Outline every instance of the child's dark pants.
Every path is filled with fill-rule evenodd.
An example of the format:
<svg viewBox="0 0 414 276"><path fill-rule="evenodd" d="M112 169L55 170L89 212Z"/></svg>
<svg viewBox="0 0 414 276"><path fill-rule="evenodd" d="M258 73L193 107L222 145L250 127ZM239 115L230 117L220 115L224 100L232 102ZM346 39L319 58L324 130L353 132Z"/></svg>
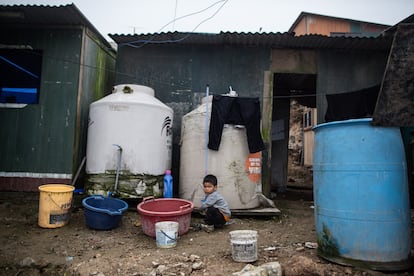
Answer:
<svg viewBox="0 0 414 276"><path fill-rule="evenodd" d="M214 225L215 228L222 228L225 224L226 222L224 217L222 213L217 208L210 206L212 207L208 207L206 211L205 223L209 225Z"/></svg>

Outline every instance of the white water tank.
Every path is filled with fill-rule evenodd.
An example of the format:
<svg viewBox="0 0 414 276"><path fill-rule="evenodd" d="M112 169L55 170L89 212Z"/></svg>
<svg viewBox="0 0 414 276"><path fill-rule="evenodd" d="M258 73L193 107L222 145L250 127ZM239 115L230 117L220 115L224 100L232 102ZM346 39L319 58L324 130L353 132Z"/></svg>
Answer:
<svg viewBox="0 0 414 276"><path fill-rule="evenodd" d="M207 143L209 127L209 121L212 104L210 95L208 105L205 97L202 103L199 107L183 116L182 123L180 157L180 177L179 194L180 198L186 199L192 201L195 207L199 207L204 196L202 181L206 174L214 174L218 180L218 190L228 202L231 209L249 209L259 207L259 201L255 193L262 190L261 183L261 152L250 154L248 148L246 130L243 126L225 125L223 130L220 146L218 151L211 150L207 149ZM206 122L206 114L208 115Z"/></svg>
<svg viewBox="0 0 414 276"><path fill-rule="evenodd" d="M154 97L154 90L149 87L132 84L122 84L114 87L113 93L95 102L90 105L87 148L86 172L88 176L86 185L87 194L105 194L114 190L118 164L120 159L119 174L119 181L116 192L122 197L133 198L153 195L157 197L161 195L163 176L166 170L171 168L173 110ZM123 149L121 153L117 144Z"/></svg>

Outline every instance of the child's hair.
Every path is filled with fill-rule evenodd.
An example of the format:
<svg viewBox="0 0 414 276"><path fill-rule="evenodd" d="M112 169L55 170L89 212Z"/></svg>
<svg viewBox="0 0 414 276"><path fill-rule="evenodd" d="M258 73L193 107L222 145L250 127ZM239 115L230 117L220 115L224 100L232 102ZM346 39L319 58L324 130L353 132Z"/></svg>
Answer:
<svg viewBox="0 0 414 276"><path fill-rule="evenodd" d="M204 183L208 182L214 185L215 186L217 186L217 180L216 176L212 175L213 174L209 174L205 176L203 180L203 184Z"/></svg>

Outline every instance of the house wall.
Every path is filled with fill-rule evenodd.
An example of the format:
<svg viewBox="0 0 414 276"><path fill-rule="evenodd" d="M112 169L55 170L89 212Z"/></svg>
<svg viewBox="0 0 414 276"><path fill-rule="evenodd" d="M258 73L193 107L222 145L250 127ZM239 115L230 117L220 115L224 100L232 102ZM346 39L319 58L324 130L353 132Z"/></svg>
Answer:
<svg viewBox="0 0 414 276"><path fill-rule="evenodd" d="M269 50L255 47L227 46L211 46L206 45L194 46L183 46L167 44L158 46L149 45L139 48L134 48L126 46L119 46L116 67L117 74L116 79L117 84L133 83L152 87L155 91L155 97L174 109L173 138L173 165L172 169L174 178L178 181L179 163L179 147L182 116L195 109L205 95L207 83L211 94L220 94L227 93L230 85L242 97L258 97L262 100L265 71L269 69L270 55Z"/></svg>
<svg viewBox="0 0 414 276"><path fill-rule="evenodd" d="M92 67L107 58L99 58L99 53L85 37L82 29L24 29L8 30L0 29L0 37L2 37L2 44L13 45L29 45L34 49L43 50L42 72L38 104L32 104L19 108L12 108L0 107L0 122L2 129L0 136L0 143L4 146L0 147L0 190L37 190L38 185L46 183L70 183L76 167L78 156L84 155L87 115L87 101L92 98L89 94L94 94L93 89L97 83L106 83L102 80L107 76L97 71L81 70L83 62L92 62ZM82 59L82 44L90 55L92 60ZM83 90L85 94L79 95L79 90ZM95 57L91 57L95 50Z"/></svg>
<svg viewBox="0 0 414 276"><path fill-rule="evenodd" d="M350 25L348 21L339 20L335 19L317 16L309 15L305 15L294 30L296 35L315 34L319 34L329 36L331 32L343 32L350 33Z"/></svg>
<svg viewBox="0 0 414 276"><path fill-rule="evenodd" d="M336 18L314 15L305 15L298 23L294 29L295 35L317 34L329 36L333 33L342 33L340 34L350 33L367 36L375 36L381 33L385 28L377 25L364 22L353 21Z"/></svg>
<svg viewBox="0 0 414 276"><path fill-rule="evenodd" d="M284 73L317 74L317 94L318 122L323 122L323 117L326 110L326 103L324 99L326 93L337 93L367 87L380 82L386 62L386 53L372 51L310 50L278 49L271 50L254 47L226 46L176 46L170 44L158 46L146 45L140 48L122 46L118 48L116 84L135 83L149 86L155 89L156 97L174 109L174 126L173 171L176 180L179 169L179 147L182 116L195 108L205 94L206 84L210 84L210 94L227 92L230 85L238 92L240 96L259 96L263 102L262 96L267 86L268 96L277 97L277 84L271 74ZM288 131L283 140L271 142L264 154L264 161L272 164L264 164L265 169L271 169L271 176L264 172L264 177L269 179L273 190L283 191L286 187L287 181L287 155ZM264 109L272 113L272 120L283 118L289 121L289 101L281 100L272 103L268 101ZM270 129L264 129L263 134L269 134ZM262 118L270 119L268 114L263 114ZM270 127L271 123L265 122Z"/></svg>

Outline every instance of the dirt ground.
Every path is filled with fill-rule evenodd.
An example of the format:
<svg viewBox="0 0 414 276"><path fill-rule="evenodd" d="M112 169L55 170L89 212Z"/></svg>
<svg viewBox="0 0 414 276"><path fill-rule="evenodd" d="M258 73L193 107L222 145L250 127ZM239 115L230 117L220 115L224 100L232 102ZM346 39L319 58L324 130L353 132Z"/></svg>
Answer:
<svg viewBox="0 0 414 276"><path fill-rule="evenodd" d="M140 216L133 204L122 216L122 223L118 228L108 231L99 231L86 228L83 208L81 204L82 196L76 194L69 223L63 227L54 229L43 229L37 225L39 195L35 193L0 192L1 247L0 252L0 275L153 275L230 275L243 269L247 263L235 262L232 257L232 248L229 239L229 231L245 229L258 231L258 260L252 264L257 266L270 262L280 262L284 275L414 275L414 269L404 272L383 274L379 272L351 267L346 267L325 261L317 256L316 249L307 247L307 242L316 243L316 236L314 225L312 190L289 189L286 193L278 195L274 200L276 206L281 212L279 216L257 217L235 216L233 223L211 233L191 229L179 238L176 247L167 249L157 247L155 239L145 235L140 224ZM201 218L194 213L191 218L192 222L201 222Z"/></svg>

